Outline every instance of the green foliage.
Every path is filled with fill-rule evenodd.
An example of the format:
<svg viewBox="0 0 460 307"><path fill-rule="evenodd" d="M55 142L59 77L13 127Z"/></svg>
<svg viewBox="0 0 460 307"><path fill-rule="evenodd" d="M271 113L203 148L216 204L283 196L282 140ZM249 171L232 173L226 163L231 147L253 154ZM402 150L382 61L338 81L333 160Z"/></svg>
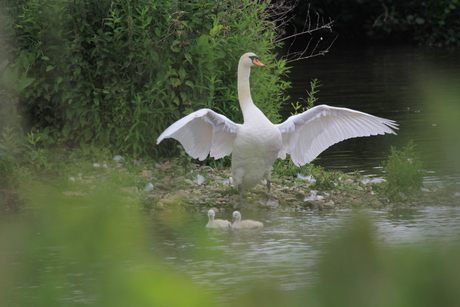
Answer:
<svg viewBox="0 0 460 307"><path fill-rule="evenodd" d="M310 108L314 106L314 104L318 99L318 98L314 96L320 91L316 88L319 88L321 85L318 79L312 79L310 82L311 90L307 92L308 97L307 98L304 105L298 101L294 102L296 103L291 103L292 106L295 112L291 112L291 115L296 115L305 111Z"/></svg>
<svg viewBox="0 0 460 307"><path fill-rule="evenodd" d="M374 36L379 37L391 35L395 35L401 37L401 39L412 39L418 43L433 46L460 46L460 22L459 17L460 3L456 0L448 0L434 1L423 3L419 1L407 1L387 0L381 2L380 12L376 11L366 25L367 32L368 36Z"/></svg>
<svg viewBox="0 0 460 307"><path fill-rule="evenodd" d="M273 43L277 29L265 11L266 3L252 0L194 1L139 0L121 1L104 0L100 1L68 0L59 1L21 0L6 2L6 11L12 19L10 28L14 30L11 36L15 46L14 69L24 76L24 82L32 84L18 93L20 102L24 104L38 132L46 129L50 138L72 145L86 145L108 148L114 152L131 153L135 156L172 152L168 146L154 147L157 136L169 125L184 115L201 108L211 108L236 121L241 120L236 91L236 70L239 57L245 52L252 51L257 53L267 66L253 71L253 98L272 120L278 120L278 111L285 98L280 94L290 85L280 78L287 70L284 60L276 60L271 51L278 46Z"/></svg>
<svg viewBox="0 0 460 307"><path fill-rule="evenodd" d="M334 20L338 30L342 29L346 38L370 39L376 41L382 41L415 42L423 45L434 46L460 46L460 21L459 16L460 4L458 0L445 0L429 1L409 0L405 1L393 0L346 0L318 1L313 0L302 4L305 11L310 3L312 10L323 16L329 16Z"/></svg>
<svg viewBox="0 0 460 307"><path fill-rule="evenodd" d="M311 164L307 164L300 167L299 167L295 165L294 164L291 159L287 158L285 160L279 159L277 159L273 165L273 169L276 174L276 175L286 177L296 177L299 173L303 175L311 175L315 166Z"/></svg>
<svg viewBox="0 0 460 307"><path fill-rule="evenodd" d="M393 200L400 200L404 197L409 196L419 191L422 186L425 173L422 168L423 166L417 155L414 151L414 145L411 141L408 145L401 150L394 148L391 149L391 153L387 161L386 160L383 167L384 173L384 178L388 181L387 191L389 198Z"/></svg>
<svg viewBox="0 0 460 307"><path fill-rule="evenodd" d="M335 189L343 184L341 179L346 175L341 172L337 171L327 171L320 167L315 167L314 171L312 174L316 180L310 187L313 189L324 191Z"/></svg>

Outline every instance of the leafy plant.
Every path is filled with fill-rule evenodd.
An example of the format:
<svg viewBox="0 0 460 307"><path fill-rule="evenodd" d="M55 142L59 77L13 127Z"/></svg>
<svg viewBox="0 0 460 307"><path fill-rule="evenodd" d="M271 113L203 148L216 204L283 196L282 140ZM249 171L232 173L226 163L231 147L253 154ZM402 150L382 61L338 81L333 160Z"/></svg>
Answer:
<svg viewBox="0 0 460 307"><path fill-rule="evenodd" d="M270 119L277 121L279 108L286 98L281 94L290 84L280 78L288 71L284 60L277 60L272 50L279 45L274 42L277 31L276 23L270 20L270 10L266 10L268 3L252 0L194 1L139 0L119 1L105 0L98 1L72 0L57 1L21 0L6 2L5 10L11 19L10 37L17 49L8 50L10 54L17 53L13 67L32 84L20 92L18 97L38 131L48 130L49 140L57 140L73 146L103 147L117 153L130 153L135 157L176 153L175 145L154 147L157 136L169 125L181 117L199 108L211 108L238 122L242 120L237 100L235 72L240 55L249 51L256 52L267 66L256 71L252 75L252 91L254 100Z"/></svg>
<svg viewBox="0 0 460 307"><path fill-rule="evenodd" d="M385 161L383 167L384 173L384 178L388 181L387 192L390 199L398 201L419 191L423 184L423 179L425 172L423 169L423 165L414 151L414 145L412 141L400 151L393 147L391 149L391 153L386 162Z"/></svg>
<svg viewBox="0 0 460 307"><path fill-rule="evenodd" d="M309 91L307 90L308 97L307 98L304 105L298 101L294 102L296 103L291 103L292 106L295 112L291 112L291 115L296 115L305 111L310 108L314 106L314 103L319 99L315 96L319 91L317 88L321 86L321 85L318 79L312 79L312 81L310 81L311 90Z"/></svg>

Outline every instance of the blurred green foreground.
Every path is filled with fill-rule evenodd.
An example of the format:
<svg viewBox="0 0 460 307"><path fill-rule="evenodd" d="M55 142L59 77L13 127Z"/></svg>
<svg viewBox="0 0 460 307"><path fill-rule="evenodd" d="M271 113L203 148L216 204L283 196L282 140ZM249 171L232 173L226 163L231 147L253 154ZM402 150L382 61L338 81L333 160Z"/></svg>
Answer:
<svg viewBox="0 0 460 307"><path fill-rule="evenodd" d="M191 277L171 268L165 268L161 258L151 247L148 239L156 238L145 225L146 216L135 207L110 193L101 192L98 196L87 196L76 199L66 197L40 184L27 194L33 206L21 215L0 216L0 306L223 306L426 306L460 306L460 240L442 248L423 249L411 246L403 247L384 247L379 244L373 231L374 227L367 218L358 216L332 237L317 266L318 281L314 286L298 290L283 290L275 284L268 285L249 277L246 282L221 291L236 292L232 299L222 301L219 295L193 283ZM202 250L211 247L205 238L194 243ZM170 227L181 227L183 221L170 222ZM198 255L206 262L206 252ZM248 291L239 292L244 286Z"/></svg>

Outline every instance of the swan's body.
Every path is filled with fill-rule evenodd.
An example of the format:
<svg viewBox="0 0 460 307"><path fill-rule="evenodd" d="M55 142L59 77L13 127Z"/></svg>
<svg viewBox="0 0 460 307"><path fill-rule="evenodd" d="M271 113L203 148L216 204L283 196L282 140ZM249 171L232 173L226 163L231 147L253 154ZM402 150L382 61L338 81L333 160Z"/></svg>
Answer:
<svg viewBox="0 0 460 307"><path fill-rule="evenodd" d="M232 161L232 177L235 185L240 190L253 188L264 178L269 182L271 175L272 165L276 159L282 146L282 138L281 133L277 127L271 123L269 119L264 115L260 109L255 106L252 100L249 83L250 67L255 64L260 66L264 65L257 60L256 54L246 54L241 57L238 68L238 96L244 119L244 124L237 126L236 136L233 144Z"/></svg>
<svg viewBox="0 0 460 307"><path fill-rule="evenodd" d="M233 220L232 229L252 229L263 228L263 223L258 221L248 220L241 220L241 215L239 211L234 211L233 214Z"/></svg>
<svg viewBox="0 0 460 307"><path fill-rule="evenodd" d="M242 189L251 189L265 177L270 194L270 181L272 166L277 157L284 159L289 153L294 164L300 166L310 162L331 145L349 138L383 134L387 133L396 134L392 129L397 129L397 124L393 121L350 109L318 105L300 114L290 117L284 122L276 125L270 122L260 109L255 106L251 98L249 80L251 66L255 65L262 66L254 53L246 53L240 59L238 69L238 97L244 120L244 124L236 124L224 116L209 109L201 109L186 116L173 124L162 133L157 140L158 145L164 138L175 138L180 142L191 157L203 160L209 155L216 159L232 154L232 178L241 195Z"/></svg>
<svg viewBox="0 0 460 307"><path fill-rule="evenodd" d="M231 228L232 226L231 222L227 221L228 220L214 219L215 215L215 214L214 210L210 209L208 212L208 222L206 226L206 228Z"/></svg>

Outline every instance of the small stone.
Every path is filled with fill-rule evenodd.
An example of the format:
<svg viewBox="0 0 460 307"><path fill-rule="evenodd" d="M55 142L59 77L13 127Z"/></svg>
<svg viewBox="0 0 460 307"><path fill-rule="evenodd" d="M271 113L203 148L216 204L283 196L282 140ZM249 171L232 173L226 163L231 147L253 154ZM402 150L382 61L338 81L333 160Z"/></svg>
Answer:
<svg viewBox="0 0 460 307"><path fill-rule="evenodd" d="M114 156L113 160L117 162L119 162L123 160L125 160L125 158L123 156L117 155L115 156Z"/></svg>
<svg viewBox="0 0 460 307"><path fill-rule="evenodd" d="M172 190L173 187L175 187L171 184L157 183L156 182L155 186L160 189L163 190Z"/></svg>
<svg viewBox="0 0 460 307"><path fill-rule="evenodd" d="M141 171L138 175L138 177L143 178L151 178L153 173L151 170L145 170Z"/></svg>
<svg viewBox="0 0 460 307"><path fill-rule="evenodd" d="M150 183L147 183L143 190L144 192L148 192L153 190L154 188L153 184L149 182Z"/></svg>
<svg viewBox="0 0 460 307"><path fill-rule="evenodd" d="M205 177L199 174L193 179L193 182L199 185L202 185L204 183L205 179Z"/></svg>

